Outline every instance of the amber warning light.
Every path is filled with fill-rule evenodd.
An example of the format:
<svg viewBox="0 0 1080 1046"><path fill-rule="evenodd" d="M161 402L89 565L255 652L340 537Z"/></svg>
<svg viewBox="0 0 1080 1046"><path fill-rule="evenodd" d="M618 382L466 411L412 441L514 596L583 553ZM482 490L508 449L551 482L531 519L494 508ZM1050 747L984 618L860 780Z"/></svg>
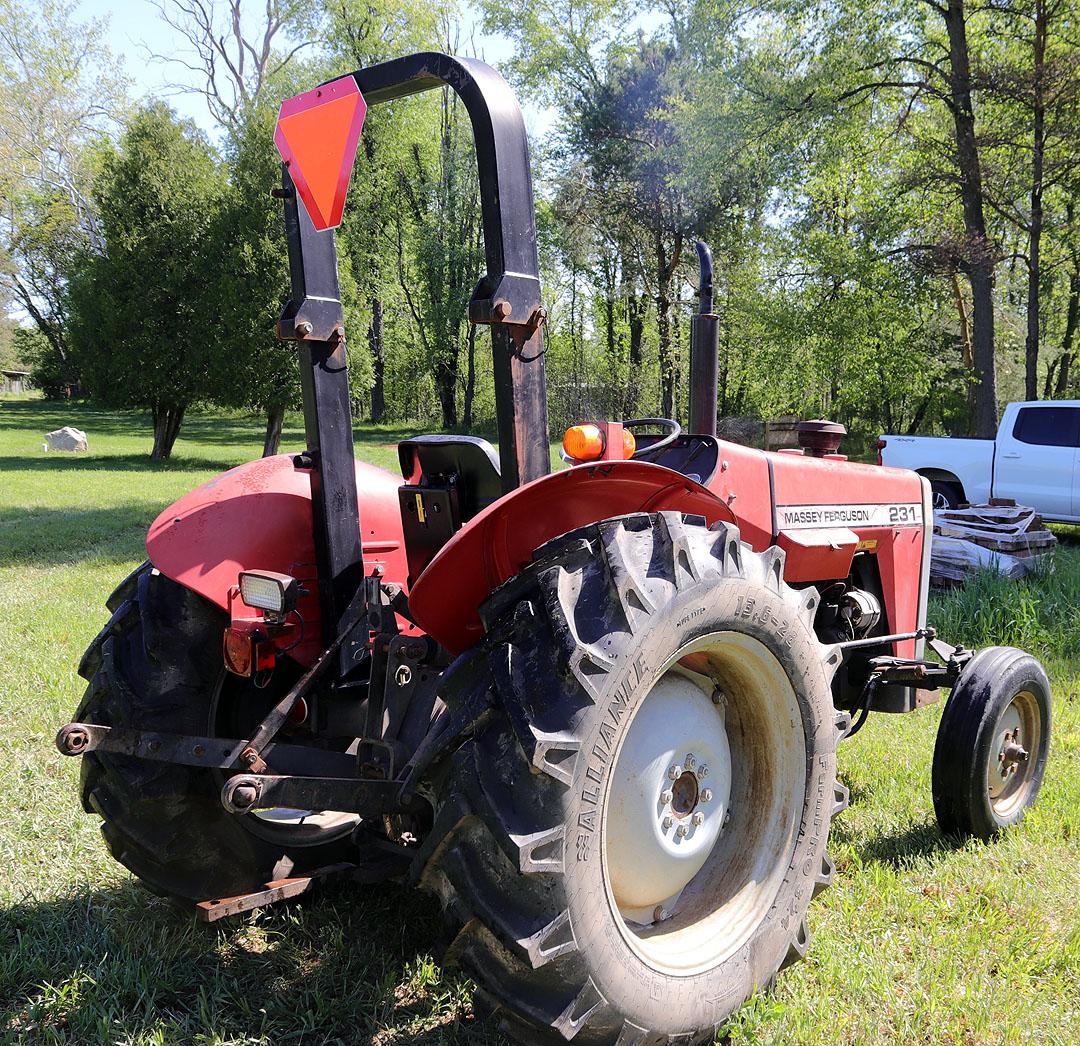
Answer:
<svg viewBox="0 0 1080 1046"><path fill-rule="evenodd" d="M353 78L348 76L285 100L281 105L274 136L275 143L315 228L321 230L338 226L341 220L354 160L367 106Z"/></svg>
<svg viewBox="0 0 1080 1046"><path fill-rule="evenodd" d="M636 450L636 441L632 433L621 427L614 424L608 423L602 425L594 424L585 424L572 426L566 430L563 440L563 449L568 458L578 462L591 461L603 458L619 460L631 458ZM608 438L613 434L615 438L615 445L609 449Z"/></svg>

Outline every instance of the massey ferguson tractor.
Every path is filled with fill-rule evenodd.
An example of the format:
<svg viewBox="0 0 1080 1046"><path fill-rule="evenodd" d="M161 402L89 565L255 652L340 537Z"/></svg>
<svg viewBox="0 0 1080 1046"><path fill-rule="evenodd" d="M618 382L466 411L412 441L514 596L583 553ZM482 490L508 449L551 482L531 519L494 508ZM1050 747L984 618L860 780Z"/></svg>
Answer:
<svg viewBox="0 0 1080 1046"><path fill-rule="evenodd" d="M534 206L525 126L514 96L496 71L476 60L426 53L366 68L284 102L276 128L293 293L278 328L300 358L307 448L235 467L182 498L155 519L147 539L148 560L106 600L112 615L79 665L89 684L75 717L56 737L61 753L81 757L81 795L114 857L150 886L211 920L296 894L329 875L369 884L394 877L439 895L453 934L446 957L476 979L478 1005L522 1041L639 1044L700 1042L807 949L809 903L835 876L826 846L831 821L849 802L836 771L836 748L873 714L912 712L949 690L933 760L933 803L943 832L988 839L1021 817L1040 789L1050 736L1050 686L1039 662L1016 648L969 651L940 642L926 623L931 532L931 488L916 473L848 462L839 452L839 425L804 423L801 448L771 454L716 438L716 316L712 314L711 256L700 244L700 309L693 319L689 425L671 419L591 420L566 432L567 469L551 472ZM445 85L458 94L471 119L478 164L487 267L470 300L470 322L491 327L499 447L471 435L418 435L399 444L400 477L355 460L335 240L366 107Z"/></svg>

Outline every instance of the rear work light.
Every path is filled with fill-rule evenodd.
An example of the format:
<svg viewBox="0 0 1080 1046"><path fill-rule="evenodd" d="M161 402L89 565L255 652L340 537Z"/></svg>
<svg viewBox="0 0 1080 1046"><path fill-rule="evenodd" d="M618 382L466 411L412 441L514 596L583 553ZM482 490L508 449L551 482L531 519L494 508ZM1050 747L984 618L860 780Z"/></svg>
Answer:
<svg viewBox="0 0 1080 1046"><path fill-rule="evenodd" d="M301 586L298 580L290 575L269 571L247 571L239 573L239 587L242 600L249 607L262 610L280 620L296 609L301 594Z"/></svg>

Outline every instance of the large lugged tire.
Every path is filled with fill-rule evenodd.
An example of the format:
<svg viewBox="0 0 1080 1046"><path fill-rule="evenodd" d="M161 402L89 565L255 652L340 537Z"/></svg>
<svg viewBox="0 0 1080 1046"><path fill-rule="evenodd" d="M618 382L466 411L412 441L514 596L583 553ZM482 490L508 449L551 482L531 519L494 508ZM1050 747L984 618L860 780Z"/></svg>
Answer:
<svg viewBox="0 0 1080 1046"><path fill-rule="evenodd" d="M178 900L199 901L244 893L274 879L315 869L344 859L349 849L349 825L318 823L307 827L226 813L220 802L221 775L216 771L93 751L82 757L81 792L84 808L101 816L103 836L113 856L154 890ZM145 564L122 583L107 603L113 617L84 654L79 671L90 682L75 719L105 725L203 736L214 733L214 723L229 710L222 706L223 688L233 685L234 677L224 677L221 649L226 618L220 610ZM255 720L271 698L265 691L239 695L244 715Z"/></svg>
<svg viewBox="0 0 1080 1046"><path fill-rule="evenodd" d="M496 593L485 610L489 638L450 669L448 685L493 690L496 712L457 753L448 774L420 876L422 885L440 895L458 932L447 954L479 982L478 999L502 1018L505 1031L528 1042L568 1039L589 1043L692 1043L710 1035L741 1003L807 950L806 912L811 899L834 875L825 847L831 819L848 801L835 775L835 748L850 720L833 709L827 677L838 659L811 632L816 592L795 592L782 581L783 552L752 553L733 528L667 512L619 517L565 535L536 552L534 564Z"/></svg>

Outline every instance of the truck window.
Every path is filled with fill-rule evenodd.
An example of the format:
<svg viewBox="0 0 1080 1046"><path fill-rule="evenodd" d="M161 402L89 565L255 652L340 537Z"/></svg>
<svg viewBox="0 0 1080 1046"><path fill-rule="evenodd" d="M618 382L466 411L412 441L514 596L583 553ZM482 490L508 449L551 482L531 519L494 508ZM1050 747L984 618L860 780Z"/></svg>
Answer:
<svg viewBox="0 0 1080 1046"><path fill-rule="evenodd" d="M1080 446L1080 408L1060 406L1040 406L1038 407L1024 407L1019 410L1013 431L1013 437L1017 440L1030 445L1072 447Z"/></svg>

